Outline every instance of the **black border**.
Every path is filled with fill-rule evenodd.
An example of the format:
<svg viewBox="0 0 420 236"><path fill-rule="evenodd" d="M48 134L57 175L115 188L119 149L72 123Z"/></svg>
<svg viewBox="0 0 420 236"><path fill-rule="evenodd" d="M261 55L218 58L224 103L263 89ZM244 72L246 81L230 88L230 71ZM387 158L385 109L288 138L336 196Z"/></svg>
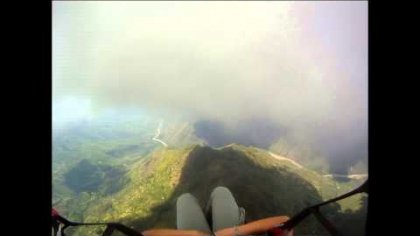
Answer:
<svg viewBox="0 0 420 236"><path fill-rule="evenodd" d="M8 160L12 159L12 164L2 165L7 171L6 183L10 178L17 179L5 191L15 202L8 218L13 219L14 226L6 227L6 231L26 233L37 235L51 235L50 221L51 205L51 138L52 60L51 56L52 48L52 1L38 1L32 4L22 3L14 8L20 10L8 20L13 21L20 21L16 18L23 17L13 33L8 35L16 45L8 47L16 56L17 64L24 60L25 66L16 67L14 75L18 77L16 87L24 87L22 92L16 95L13 88L6 86L3 91L9 92L9 98L3 102L8 103L12 100L20 99L13 111L19 110L21 112L11 118L16 127L24 127L18 131L12 128L12 133L18 133L10 138L12 143L16 145L4 158ZM369 37L369 177L369 195L367 229L367 235L385 235L393 232L402 234L399 230L404 227L395 228L391 221L400 216L389 210L395 209L397 203L392 204L388 193L398 189L389 187L389 170L394 168L389 164L383 162L391 159L386 155L395 155L387 152L387 147L395 146L392 140L387 140L390 135L386 126L392 121L383 119L389 115L389 104L385 102L390 92L384 90L387 67L383 62L393 56L388 55L390 43L387 39L392 32L383 22L390 17L391 12L379 8L378 1L368 1ZM385 203L380 205L381 198ZM11 149L6 145L5 149ZM392 215L392 220L388 219Z"/></svg>
<svg viewBox="0 0 420 236"><path fill-rule="evenodd" d="M369 0L368 3L368 36L369 34L368 45L369 64L368 71L368 97L369 117L368 128L369 156L368 160L369 166L369 185L368 208L366 227L366 235L387 235L391 234L406 235L401 230L406 227L397 227L396 220L402 216L396 213L395 209L400 207L400 203L395 199L393 194L398 194L399 186L395 185L396 181L395 176L399 176L398 170L393 166L395 163L392 159L396 153L392 149L396 146L394 134L392 132L392 128L398 121L389 119L393 113L390 109L390 92L395 90L389 89L390 84L388 79L389 71L394 65L383 63L394 56L389 54L391 44L389 39L391 34L389 21L391 12L397 13L397 9L384 9L385 3L381 7L378 1ZM396 14L392 18L398 18L398 14ZM397 92L392 96L398 96Z"/></svg>
<svg viewBox="0 0 420 236"><path fill-rule="evenodd" d="M51 49L52 31L51 27L52 19L52 1L43 1L31 2L15 2L16 6L3 7L4 13L9 13L6 24L11 26L12 32L4 34L6 39L10 39L11 43L4 46L11 56L5 59L13 64L12 71L5 77L13 84L2 87L7 96L2 102L10 104L11 109L4 111L11 119L11 123L3 123L10 135L4 135L4 139L8 140L10 144L4 145L6 152L2 157L6 164L1 165L3 171L7 175L2 177L2 182L7 183L2 192L7 197L11 198L11 201L3 200L3 205L9 212L3 214L3 219L7 221L2 230L2 234L15 235L21 234L42 235L51 235L51 144L52 140L51 131L52 72Z"/></svg>

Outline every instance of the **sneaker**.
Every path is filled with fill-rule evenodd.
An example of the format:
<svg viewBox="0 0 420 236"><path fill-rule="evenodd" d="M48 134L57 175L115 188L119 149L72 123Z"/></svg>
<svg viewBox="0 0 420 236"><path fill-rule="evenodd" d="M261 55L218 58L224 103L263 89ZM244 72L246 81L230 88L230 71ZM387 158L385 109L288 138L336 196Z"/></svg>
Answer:
<svg viewBox="0 0 420 236"><path fill-rule="evenodd" d="M245 222L245 217L246 213L244 208L240 207L239 210L239 225L244 224Z"/></svg>

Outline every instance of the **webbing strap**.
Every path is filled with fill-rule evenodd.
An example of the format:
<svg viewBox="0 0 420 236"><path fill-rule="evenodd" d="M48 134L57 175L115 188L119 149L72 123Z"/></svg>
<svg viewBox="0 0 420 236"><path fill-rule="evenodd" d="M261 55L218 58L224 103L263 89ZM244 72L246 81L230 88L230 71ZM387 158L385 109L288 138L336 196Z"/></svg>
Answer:
<svg viewBox="0 0 420 236"><path fill-rule="evenodd" d="M342 236L342 234L335 228L333 224L329 221L320 213L319 208L314 208L313 211L313 213L318 220L331 235L336 236Z"/></svg>
<svg viewBox="0 0 420 236"><path fill-rule="evenodd" d="M329 200L309 207L300 212L294 216L286 222L278 226L276 226L284 230L289 230L293 228L303 220L310 214L314 214L320 222L332 235L336 236L341 235L329 221L319 212L319 208L327 204L341 200L362 192L368 193L368 178L362 185L355 189L347 193L337 197Z"/></svg>
<svg viewBox="0 0 420 236"><path fill-rule="evenodd" d="M368 179L362 185L350 192L340 196L324 202L311 206L305 209L294 216L286 222L276 227L282 230L290 230L292 229L309 215L313 214L328 231L331 235L336 236L341 236L342 234L336 230L336 228L320 213L319 209L320 207L330 203L335 202L340 200L362 192L368 193ZM142 234L122 224L118 223L111 222L103 223L90 223L72 222L61 216L58 213L55 209L52 209L53 224L55 236L64 236L64 230L69 226L82 226L105 225L107 226L102 236L111 236L115 229L121 232L128 236L142 236ZM61 229L61 222L64 226Z"/></svg>
<svg viewBox="0 0 420 236"><path fill-rule="evenodd" d="M58 223L58 228L57 232L55 229L55 236L65 236L64 231L67 227L72 226L97 226L101 225L103 226L107 226L104 232L103 231L103 236L109 236L115 231L113 230L117 230L123 233L128 236L142 236L142 234L134 230L129 227L119 223L110 222L102 223L90 223L74 222L70 221L65 218L61 216L53 209L53 213L52 216L56 226ZM64 225L64 227L60 226Z"/></svg>

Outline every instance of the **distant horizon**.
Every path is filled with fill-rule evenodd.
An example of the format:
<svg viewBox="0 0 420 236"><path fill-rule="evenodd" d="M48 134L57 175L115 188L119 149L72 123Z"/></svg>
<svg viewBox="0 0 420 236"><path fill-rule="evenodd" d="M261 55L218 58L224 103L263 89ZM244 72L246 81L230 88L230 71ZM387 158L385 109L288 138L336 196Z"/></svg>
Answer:
<svg viewBox="0 0 420 236"><path fill-rule="evenodd" d="M367 23L367 2L362 1L322 2L172 2L69 2L53 2L53 129L83 121L94 123L106 116L113 119L138 115L168 120L177 119L209 127L208 136L228 140L249 136L244 142L268 143L280 135L291 142L310 144L327 155L334 165L351 165L356 160L367 159L368 122Z"/></svg>

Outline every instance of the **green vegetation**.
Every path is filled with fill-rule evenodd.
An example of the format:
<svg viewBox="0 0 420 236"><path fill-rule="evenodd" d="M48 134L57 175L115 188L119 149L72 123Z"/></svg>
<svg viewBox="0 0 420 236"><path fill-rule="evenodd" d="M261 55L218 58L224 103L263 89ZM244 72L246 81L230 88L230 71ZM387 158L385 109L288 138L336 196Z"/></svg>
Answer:
<svg viewBox="0 0 420 236"><path fill-rule="evenodd" d="M194 132L194 128L190 123L186 122L182 122L178 121L179 122L172 122L168 124L165 125L160 136L160 138L166 142L170 147L187 147L196 144L204 144L204 141L200 139L196 136Z"/></svg>
<svg viewBox="0 0 420 236"><path fill-rule="evenodd" d="M83 213L83 220L91 222L98 221L119 221L140 230L155 227L164 227L175 228L175 205L177 197L184 192L189 192L196 196L203 207L206 203L211 191L214 187L222 185L230 188L240 206L244 207L247 213L246 220L251 221L262 218L277 215L293 215L308 206L333 197L342 193L337 191L337 183L331 178L326 178L311 170L297 167L287 160L278 160L269 155L267 151L261 149L236 145L232 145L220 149L198 146L192 146L181 149L160 149L133 163L125 176L129 180L120 191L104 196L90 195ZM342 229L348 230L348 221L343 219L361 208L360 204L353 204L355 200L345 203L346 213L342 209L341 204L332 204L323 208L325 215L331 219L336 219ZM325 231L314 218L309 218L296 228L297 235L317 232L321 235L325 235ZM97 235L97 229L86 227L75 230L74 235ZM343 191L350 187L355 182L347 182L340 185ZM352 232L358 232L363 225L353 226ZM360 220L364 212L360 211L356 220Z"/></svg>
<svg viewBox="0 0 420 236"><path fill-rule="evenodd" d="M316 154L309 149L305 152L288 151L289 156L303 156L303 169L289 161L273 157L267 150L234 144L218 149L193 144L204 142L194 135L193 126L180 122L165 123L159 138L170 144L168 148L164 148L158 143L152 140L158 121L141 123L128 122L118 126L96 126L78 127L54 134L53 139L53 206L62 214L72 220L89 222L108 221L122 222L139 230L155 227L164 227L175 228L175 206L177 197L186 191L194 194L199 200L200 204L204 207L213 188L220 185L227 186L233 193L239 204L246 209L246 220L250 221L276 215L293 215L310 205L331 198L348 191L361 184L361 180L336 179L323 176L325 169L317 168L316 161L304 161ZM362 196L355 196L323 208L325 215L347 235L364 235L363 231L367 199ZM297 235L316 232L320 235L325 235L325 231L314 218L308 218L296 230ZM69 228L68 235L101 235L100 227ZM276 143L270 150L277 153Z"/></svg>
<svg viewBox="0 0 420 236"><path fill-rule="evenodd" d="M273 152L291 159L295 160L309 168L317 171L324 174L329 172L329 165L326 157L322 155L319 151L317 151L307 143L303 142L294 142L290 141L286 138L280 138L274 143L268 149Z"/></svg>
<svg viewBox="0 0 420 236"><path fill-rule="evenodd" d="M115 192L123 186L123 182L121 178L125 170L121 167L116 166L100 165L95 165L85 159L80 162L68 172L65 175L65 184L72 190L77 193L88 192L101 192L107 194Z"/></svg>
<svg viewBox="0 0 420 236"><path fill-rule="evenodd" d="M59 207L63 210L67 210L66 204L71 204L67 201L75 201L80 198L79 194L84 191L104 194L117 191L115 180L121 176L128 165L149 153L158 146L152 139L154 132L154 124L150 125L151 121L146 119L144 120L130 120L121 123L104 121L93 123L81 124L75 125L66 129L56 130L53 133L53 148L52 152L53 156L53 206Z"/></svg>

